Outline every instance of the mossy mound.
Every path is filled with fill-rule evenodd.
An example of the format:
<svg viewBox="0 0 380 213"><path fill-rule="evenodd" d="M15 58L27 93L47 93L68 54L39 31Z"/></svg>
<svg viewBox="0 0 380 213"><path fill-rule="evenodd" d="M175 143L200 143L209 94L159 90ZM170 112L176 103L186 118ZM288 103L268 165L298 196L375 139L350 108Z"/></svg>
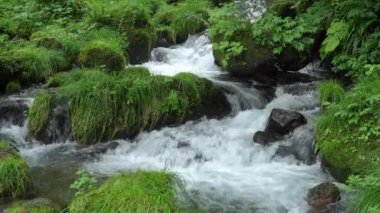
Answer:
<svg viewBox="0 0 380 213"><path fill-rule="evenodd" d="M114 47L103 41L92 41L80 52L78 60L79 64L86 67L99 67L104 68L109 71L118 71L123 70L126 65L126 58L122 50Z"/></svg>
<svg viewBox="0 0 380 213"><path fill-rule="evenodd" d="M181 186L180 180L173 174L164 172L146 171L139 171L127 174L121 174L111 178L99 188L78 196L73 199L68 208L70 213L91 212L101 212L105 213L122 212L180 212L180 209L176 205L175 193L177 186Z"/></svg>
<svg viewBox="0 0 380 213"><path fill-rule="evenodd" d="M31 108L30 109L28 115L29 122L28 124L28 128L29 134L39 139L41 138L44 131L47 126L50 113L54 106L54 97L51 95L47 93L41 93L36 97Z"/></svg>
<svg viewBox="0 0 380 213"><path fill-rule="evenodd" d="M29 174L29 166L16 151L14 148L9 145L6 141L0 140L0 198L9 197L20 197L24 196L29 192L31 184Z"/></svg>
<svg viewBox="0 0 380 213"><path fill-rule="evenodd" d="M380 92L380 82L379 78L367 78L358 83L352 90L346 93L344 97L340 97L335 103L329 103L328 107L318 121L317 126L317 145L328 162L334 168L351 172L352 173L360 173L366 170L368 165L372 165L373 161L377 159L380 147L380 142L379 138L380 132L380 98L377 97Z"/></svg>
<svg viewBox="0 0 380 213"><path fill-rule="evenodd" d="M45 202L34 202L32 199L32 202L18 202L14 204L4 212L9 213L59 213L61 212L60 208L56 205L51 203Z"/></svg>
<svg viewBox="0 0 380 213"><path fill-rule="evenodd" d="M135 135L141 130L150 130L171 124L179 124L191 119L197 119L203 116L216 117L229 113L230 107L223 92L209 81L188 73L180 73L173 77L159 76L151 76L147 69L140 67L132 67L121 72L111 75L98 70L77 70L70 73L61 74L49 82L55 86L59 86L58 93L59 101L69 104L71 123L74 138L78 143L91 144L112 139L130 137ZM36 102L35 108L40 109Z"/></svg>
<svg viewBox="0 0 380 213"><path fill-rule="evenodd" d="M20 82L16 81L12 81L10 82L6 85L6 89L5 90L6 94L11 94L20 92L22 88L21 89L21 85Z"/></svg>
<svg viewBox="0 0 380 213"><path fill-rule="evenodd" d="M24 85L29 85L29 84L42 82L59 70L63 69L67 66L67 62L64 57L63 53L60 51L48 49L41 47L35 47L33 44L25 42L17 46L10 47L10 49L2 52L0 52L0 70L2 78L0 88L5 88L5 85L11 81L16 80L20 82Z"/></svg>

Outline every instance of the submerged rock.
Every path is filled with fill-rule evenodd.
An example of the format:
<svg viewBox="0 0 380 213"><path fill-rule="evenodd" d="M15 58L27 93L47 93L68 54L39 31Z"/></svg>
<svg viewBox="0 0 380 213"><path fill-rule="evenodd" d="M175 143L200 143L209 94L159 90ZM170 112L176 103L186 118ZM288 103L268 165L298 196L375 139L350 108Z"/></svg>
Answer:
<svg viewBox="0 0 380 213"><path fill-rule="evenodd" d="M310 189L309 190L307 196L307 202L309 206L313 208L314 211L319 212L331 212L333 205L337 203L340 199L340 192L338 188L335 184L328 182L327 183L323 183L316 186Z"/></svg>
<svg viewBox="0 0 380 213"><path fill-rule="evenodd" d="M5 99L1 99L0 102L0 127L4 125L13 125L22 126L27 118L26 113L28 109L27 105L24 101L20 100Z"/></svg>

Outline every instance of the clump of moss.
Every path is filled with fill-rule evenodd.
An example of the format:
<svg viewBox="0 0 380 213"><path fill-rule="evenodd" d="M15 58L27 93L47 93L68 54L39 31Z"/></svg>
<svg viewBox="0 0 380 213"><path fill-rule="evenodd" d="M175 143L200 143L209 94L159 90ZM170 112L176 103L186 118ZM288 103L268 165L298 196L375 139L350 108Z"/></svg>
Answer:
<svg viewBox="0 0 380 213"><path fill-rule="evenodd" d="M13 205L5 211L8 213L26 213L24 212L31 213L60 213L61 211L59 207L53 204L45 203L40 203L34 204L27 202L18 202L14 204Z"/></svg>
<svg viewBox="0 0 380 213"><path fill-rule="evenodd" d="M16 81L13 81L9 82L6 86L6 94L11 94L20 92L22 88L21 87L20 82Z"/></svg>
<svg viewBox="0 0 380 213"><path fill-rule="evenodd" d="M25 195L29 191L30 187L29 167L27 163L22 158L6 141L0 140L0 197L21 197Z"/></svg>
<svg viewBox="0 0 380 213"><path fill-rule="evenodd" d="M28 116L29 123L28 124L28 128L29 134L30 134L35 137L38 137L45 129L48 122L49 116L53 107L54 107L54 97L51 95L47 93L40 93L35 99L32 106L29 111Z"/></svg>
<svg viewBox="0 0 380 213"><path fill-rule="evenodd" d="M123 71L111 75L98 70L83 69L64 74L52 81L54 86L59 86L58 91L60 98L69 103L71 122L74 137L78 143L87 144L91 144L112 139L133 136L143 129L150 130L162 125L180 123L191 118L198 118L205 114L204 106L216 105L219 101L221 107L228 112L229 108L224 95L220 90L215 88L212 83L205 79L201 79L194 75L189 73L185 73L179 74L173 77L157 76L151 76L149 72L146 68L138 67L130 67Z"/></svg>
<svg viewBox="0 0 380 213"><path fill-rule="evenodd" d="M126 59L123 53L120 49L115 49L113 48L105 42L101 41L92 41L87 45L85 49L81 51L78 59L78 63L86 67L101 67L107 70L112 71L118 71L123 69L126 65Z"/></svg>
<svg viewBox="0 0 380 213"><path fill-rule="evenodd" d="M99 188L74 198L68 208L70 212L102 212L106 213L110 212L180 212L180 210L177 206L175 197L176 187L182 185L181 182L177 176L173 174L165 172L149 171L138 171L127 174L121 174L111 178Z"/></svg>
<svg viewBox="0 0 380 213"><path fill-rule="evenodd" d="M379 152L380 118L380 97L379 99L380 89L378 86L380 83L380 79L376 77L374 78L366 78L357 83L355 87L344 95L339 102L330 104L319 119L317 125L317 146L330 164L339 169L344 169L355 173L362 172L367 166L372 164Z"/></svg>

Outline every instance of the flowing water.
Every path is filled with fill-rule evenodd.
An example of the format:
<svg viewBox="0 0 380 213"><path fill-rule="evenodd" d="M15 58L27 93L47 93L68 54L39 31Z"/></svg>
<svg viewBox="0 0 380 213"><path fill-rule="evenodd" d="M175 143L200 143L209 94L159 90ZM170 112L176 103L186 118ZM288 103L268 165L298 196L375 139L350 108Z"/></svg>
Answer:
<svg viewBox="0 0 380 213"><path fill-rule="evenodd" d="M215 64L209 39L203 35L189 36L187 43L169 48L158 48L152 51L152 60L144 65L154 74L171 76L183 71L190 72L209 79L224 89L233 108L231 115L220 120L204 118L198 121L192 121L177 127L169 127L149 132L142 132L134 140L118 140L119 146L114 150L98 151L97 146L83 148L69 141L44 146L26 136L26 126L3 125L0 134L10 137L31 166L35 187L39 196L46 197L64 206L72 194L68 187L75 178L74 172L80 167L99 177L106 177L122 171L130 171L138 169L153 170L166 170L177 173L185 182L187 206L195 211L201 210L205 212L284 212L304 213L308 208L305 199L308 189L330 178L321 171L319 161L301 161L292 156L283 157L276 155L279 146L297 143L307 150L306 157L313 157L313 119L319 108L318 99L314 91L297 95L288 94L283 87L276 88L274 100L268 99L268 92L254 86L254 82L237 80L227 76ZM297 129L289 139L267 146L253 143L252 138L256 131L264 129L272 108L292 109L303 113L308 120L308 125ZM308 72L307 68L302 72Z"/></svg>

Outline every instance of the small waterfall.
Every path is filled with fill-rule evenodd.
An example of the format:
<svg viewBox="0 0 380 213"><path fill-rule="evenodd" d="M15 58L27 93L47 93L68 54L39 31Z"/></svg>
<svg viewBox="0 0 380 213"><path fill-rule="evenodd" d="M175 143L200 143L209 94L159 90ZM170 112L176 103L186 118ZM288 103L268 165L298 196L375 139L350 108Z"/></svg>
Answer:
<svg viewBox="0 0 380 213"><path fill-rule="evenodd" d="M75 179L75 171L79 168L84 168L100 177L112 175L121 171L129 171L138 169L157 170L167 169L178 174L186 183L187 208L207 212L251 212L280 213L284 212L303 213L307 211L307 205L304 199L309 188L330 178L320 170L320 164L315 158L313 146L314 141L312 119L319 110L319 103L315 93L316 83L288 85L274 89L257 87L254 82L235 79L223 72L214 63L210 41L205 35L194 35L189 37L186 43L168 48L158 48L152 51L152 60L142 65L151 70L152 74L172 76L183 71L191 72L199 76L207 78L224 89L235 111L231 115L220 120L203 118L197 121L191 121L177 127L168 127L149 132L141 132L134 140L122 140L86 147L80 147L75 142L67 141L45 145L27 136L27 123L25 114L21 123L17 123L11 116L1 122L0 135L11 139L30 164L37 192L40 196L49 198L62 205L66 204L72 195L69 186ZM308 124L297 129L290 138L268 146L263 146L253 142L252 137L255 132L264 129L269 116L273 108L291 109L300 112L308 119ZM22 103L29 107L33 99L21 97ZM310 67L302 72L311 72ZM53 125L48 128L55 132ZM307 88L298 91L300 87Z"/></svg>

